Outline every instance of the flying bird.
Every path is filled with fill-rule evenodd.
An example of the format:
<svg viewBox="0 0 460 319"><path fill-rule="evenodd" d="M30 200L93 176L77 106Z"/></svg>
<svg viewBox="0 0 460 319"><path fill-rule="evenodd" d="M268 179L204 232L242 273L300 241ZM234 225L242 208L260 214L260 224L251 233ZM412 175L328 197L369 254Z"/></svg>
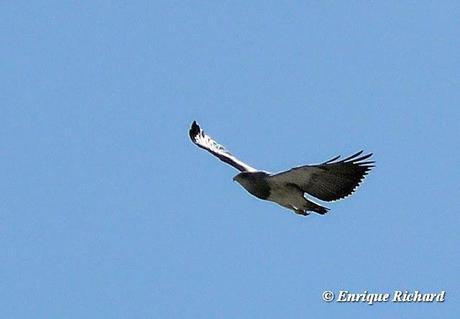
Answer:
<svg viewBox="0 0 460 319"><path fill-rule="evenodd" d="M306 197L307 194L324 201L333 201L342 199L352 194L374 165L374 161L368 160L373 153L363 155L363 150L340 161L340 155L320 164L295 167L286 171L272 174L266 171L258 170L243 162L230 153L225 147L219 144L204 132L194 120L188 133L193 143L240 171L233 179L237 182L251 194L259 199L271 201L291 210L298 215L308 216L310 211L323 215L327 213L329 209L318 204Z"/></svg>

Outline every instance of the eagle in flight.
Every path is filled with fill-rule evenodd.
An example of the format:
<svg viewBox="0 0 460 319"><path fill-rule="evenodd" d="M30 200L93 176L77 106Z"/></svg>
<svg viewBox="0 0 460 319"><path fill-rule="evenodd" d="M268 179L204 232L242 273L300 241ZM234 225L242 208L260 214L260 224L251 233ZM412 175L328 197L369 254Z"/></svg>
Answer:
<svg viewBox="0 0 460 319"><path fill-rule="evenodd" d="M291 210L297 214L306 216L311 211L323 215L327 213L329 209L318 204L305 197L306 193L323 201L335 201L351 195L374 165L374 161L367 160L372 156L372 153L363 155L363 150L340 161L340 155L318 165L306 165L292 168L292 169L274 174L256 169L238 159L204 132L194 120L191 126L189 133L192 142L240 171L233 179L237 182L251 194L260 199L271 201Z"/></svg>

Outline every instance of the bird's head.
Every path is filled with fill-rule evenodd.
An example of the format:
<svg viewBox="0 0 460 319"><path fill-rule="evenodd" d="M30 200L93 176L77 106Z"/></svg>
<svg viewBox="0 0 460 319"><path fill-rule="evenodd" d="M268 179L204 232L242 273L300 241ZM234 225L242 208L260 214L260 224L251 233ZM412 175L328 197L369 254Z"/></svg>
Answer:
<svg viewBox="0 0 460 319"><path fill-rule="evenodd" d="M235 181L239 183L243 188L248 189L252 183L253 175L252 177L250 172L242 172L233 177L233 181Z"/></svg>
<svg viewBox="0 0 460 319"><path fill-rule="evenodd" d="M242 185L243 185L243 183L247 182L250 177L249 177L251 173L247 172L242 172L233 177L233 181L235 181Z"/></svg>
<svg viewBox="0 0 460 319"><path fill-rule="evenodd" d="M233 177L233 180L237 182L243 186L248 186L246 185L252 184L258 180L266 176L268 176L268 173L263 171L258 171L254 172L242 172Z"/></svg>
<svg viewBox="0 0 460 319"><path fill-rule="evenodd" d="M243 178L241 175L244 173L240 173L238 174L233 177L233 181L235 181L239 183L240 183Z"/></svg>

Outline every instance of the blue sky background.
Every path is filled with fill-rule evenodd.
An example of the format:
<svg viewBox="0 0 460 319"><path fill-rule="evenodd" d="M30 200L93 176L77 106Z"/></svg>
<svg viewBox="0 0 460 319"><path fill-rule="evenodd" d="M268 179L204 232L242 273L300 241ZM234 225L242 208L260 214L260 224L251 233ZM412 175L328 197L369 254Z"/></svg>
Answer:
<svg viewBox="0 0 460 319"><path fill-rule="evenodd" d="M157 1L65 3L61 1L7 1L0 4L0 195L0 317L5 318L347 318L362 316L421 318L452 318L459 309L459 195L460 7L457 1L425 2L289 2ZM231 180L237 172L191 144L186 133L192 120L197 120L210 135L252 166L275 172L301 164L321 162L336 155L349 155L360 149L374 152L377 166L354 196L344 201L330 204L330 215L299 217L272 203L256 200ZM390 292L394 290L447 291L447 301L442 304L327 304L320 299L323 290Z"/></svg>

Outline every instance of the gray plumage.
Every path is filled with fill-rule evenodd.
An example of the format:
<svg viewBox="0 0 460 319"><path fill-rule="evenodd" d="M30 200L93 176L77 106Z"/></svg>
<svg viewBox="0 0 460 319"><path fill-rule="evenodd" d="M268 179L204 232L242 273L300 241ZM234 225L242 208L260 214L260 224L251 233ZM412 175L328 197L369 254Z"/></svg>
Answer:
<svg viewBox="0 0 460 319"><path fill-rule="evenodd" d="M340 155L318 165L307 165L296 167L286 171L274 174L258 170L239 160L221 145L206 134L194 120L189 132L190 137L193 143L209 152L221 160L233 166L241 172L233 178L252 195L260 199L272 201L301 215L308 215L309 210L323 215L330 210L306 198L305 193L324 201L335 201L351 195L373 166L374 162L369 160L373 153L363 155L363 150L340 161Z"/></svg>

